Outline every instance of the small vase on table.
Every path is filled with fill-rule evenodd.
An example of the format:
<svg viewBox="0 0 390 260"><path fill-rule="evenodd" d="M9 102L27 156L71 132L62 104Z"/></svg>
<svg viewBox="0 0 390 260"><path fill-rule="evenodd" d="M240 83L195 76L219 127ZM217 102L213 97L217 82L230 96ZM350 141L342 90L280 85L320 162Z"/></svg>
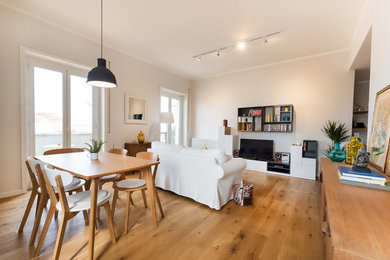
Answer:
<svg viewBox="0 0 390 260"><path fill-rule="evenodd" d="M335 143L335 148L329 153L329 157L332 161L337 162L343 162L346 157L345 153L341 150L340 145L340 143Z"/></svg>

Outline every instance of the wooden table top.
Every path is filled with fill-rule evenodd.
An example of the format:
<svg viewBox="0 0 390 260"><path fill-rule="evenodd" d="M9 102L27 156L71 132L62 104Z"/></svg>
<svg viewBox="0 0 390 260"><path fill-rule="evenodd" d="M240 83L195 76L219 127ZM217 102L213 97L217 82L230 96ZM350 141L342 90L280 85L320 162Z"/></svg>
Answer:
<svg viewBox="0 0 390 260"><path fill-rule="evenodd" d="M337 175L338 170L337 166L350 166L343 163L334 163L328 158L323 158L321 165L327 205L328 218L330 229L331 238L335 253L348 259L355 259L359 257L366 259L390 259L390 191L385 191L354 186L345 184L341 184Z"/></svg>
<svg viewBox="0 0 390 260"><path fill-rule="evenodd" d="M35 156L35 158L51 165L58 169L72 173L74 175L84 179L89 179L98 178L106 175L140 169L158 164L160 162L154 162L147 160L129 156L125 156L111 153L103 152L99 153L98 160L90 160L87 152L81 152L77 153L71 153L48 155Z"/></svg>

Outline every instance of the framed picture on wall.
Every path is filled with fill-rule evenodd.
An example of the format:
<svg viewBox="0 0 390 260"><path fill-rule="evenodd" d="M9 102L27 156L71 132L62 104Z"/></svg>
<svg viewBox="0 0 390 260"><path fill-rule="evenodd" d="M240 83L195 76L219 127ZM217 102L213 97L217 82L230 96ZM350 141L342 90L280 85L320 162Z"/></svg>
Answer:
<svg viewBox="0 0 390 260"><path fill-rule="evenodd" d="M147 123L146 119L147 109L147 102L146 97L132 93L125 93L124 106L125 123L132 124L145 124Z"/></svg>
<svg viewBox="0 0 390 260"><path fill-rule="evenodd" d="M389 85L377 93L375 104L374 112L372 122L372 126L368 146L368 150L370 153L370 164L378 169L383 172L385 171L386 164L389 145L390 133L390 85Z"/></svg>

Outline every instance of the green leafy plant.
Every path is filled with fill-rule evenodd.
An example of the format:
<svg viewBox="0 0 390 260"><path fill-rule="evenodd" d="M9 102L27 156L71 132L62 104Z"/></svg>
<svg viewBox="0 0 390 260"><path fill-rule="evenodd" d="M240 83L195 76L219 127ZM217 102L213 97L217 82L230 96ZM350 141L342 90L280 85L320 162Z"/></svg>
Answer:
<svg viewBox="0 0 390 260"><path fill-rule="evenodd" d="M86 143L84 144L88 146L85 148L83 148L91 153L97 153L101 150L102 146L105 143L101 140L93 139L94 138L90 139L91 143Z"/></svg>
<svg viewBox="0 0 390 260"><path fill-rule="evenodd" d="M345 123L341 123L340 121L334 121L328 120L330 121L327 121L322 129L322 131L330 140L331 138L332 144L328 145L327 149L326 149L324 154L328 156L330 152L334 149L335 145L335 143L341 143L348 140L350 138L349 131L346 126ZM341 148L344 152L345 148L345 147Z"/></svg>

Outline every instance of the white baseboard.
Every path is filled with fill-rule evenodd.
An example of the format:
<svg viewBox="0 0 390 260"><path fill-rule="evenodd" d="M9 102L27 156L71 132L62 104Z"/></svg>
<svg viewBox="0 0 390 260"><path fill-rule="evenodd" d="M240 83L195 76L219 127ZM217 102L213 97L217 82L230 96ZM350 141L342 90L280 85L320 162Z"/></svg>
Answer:
<svg viewBox="0 0 390 260"><path fill-rule="evenodd" d="M21 194L23 193L22 190L23 189L19 189L15 190L6 192L0 192L0 199L3 198L9 197Z"/></svg>

